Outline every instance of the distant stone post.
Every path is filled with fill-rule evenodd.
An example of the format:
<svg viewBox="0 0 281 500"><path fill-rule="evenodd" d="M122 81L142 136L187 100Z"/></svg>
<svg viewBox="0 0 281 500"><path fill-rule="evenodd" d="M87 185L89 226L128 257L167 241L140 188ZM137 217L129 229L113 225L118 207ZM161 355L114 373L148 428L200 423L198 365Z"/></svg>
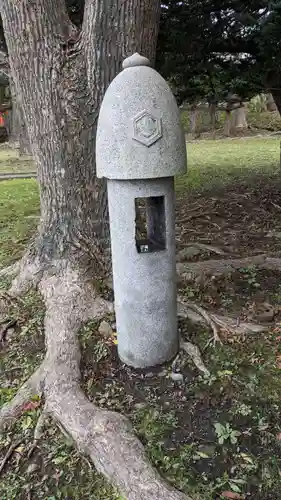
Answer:
<svg viewBox="0 0 281 500"><path fill-rule="evenodd" d="M186 173L186 148L177 105L171 90L164 80L150 65L149 61L137 53L123 61L123 70L113 81L106 92L99 115L96 146L97 176L108 178L108 194L117 334L119 356L123 362L136 368L146 368L161 364L171 359L178 351L176 272L175 249L175 216L174 175Z"/></svg>

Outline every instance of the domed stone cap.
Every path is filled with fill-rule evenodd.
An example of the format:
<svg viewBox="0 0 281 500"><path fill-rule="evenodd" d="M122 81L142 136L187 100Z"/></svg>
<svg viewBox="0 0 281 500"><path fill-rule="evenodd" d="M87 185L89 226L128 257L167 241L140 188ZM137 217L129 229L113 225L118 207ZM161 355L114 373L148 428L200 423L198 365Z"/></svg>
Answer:
<svg viewBox="0 0 281 500"><path fill-rule="evenodd" d="M136 52L131 56L125 59L122 64L123 69L126 69L132 67L142 66L146 66L150 67L151 65L150 61L145 57Z"/></svg>
<svg viewBox="0 0 281 500"><path fill-rule="evenodd" d="M168 177L185 173L186 169L186 145L177 104L173 94L166 81L151 67L148 59L136 53L126 59L123 64L123 69L111 83L106 92L99 113L96 142L96 172L98 177L105 177L109 179L122 180L150 179Z"/></svg>

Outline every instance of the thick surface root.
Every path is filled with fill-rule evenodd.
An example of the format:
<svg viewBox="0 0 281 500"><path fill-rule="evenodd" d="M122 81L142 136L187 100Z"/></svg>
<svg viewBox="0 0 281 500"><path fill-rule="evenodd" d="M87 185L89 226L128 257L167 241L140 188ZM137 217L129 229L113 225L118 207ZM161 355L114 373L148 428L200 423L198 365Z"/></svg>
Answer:
<svg viewBox="0 0 281 500"><path fill-rule="evenodd" d="M16 395L12 400L12 401L3 406L0 411L0 431L6 426L13 424L21 414L24 409L24 407L31 399L35 395L40 395L41 391L44 381L44 363L23 385L19 390Z"/></svg>
<svg viewBox="0 0 281 500"><path fill-rule="evenodd" d="M206 324L212 328L215 340L219 330L223 330L234 335L257 334L267 330L268 326L254 323L244 322L237 322L237 319L229 316L222 316L209 313L199 306L189 301L183 300L178 300L178 317L187 318L194 323L202 323Z"/></svg>
<svg viewBox="0 0 281 500"><path fill-rule="evenodd" d="M32 287L36 288L38 285L43 275L44 271L44 264L40 259L36 258L29 258L27 254L18 264L18 272L17 276L13 279L12 285L9 291L9 294L14 297L17 297L27 292Z"/></svg>
<svg viewBox="0 0 281 500"><path fill-rule="evenodd" d="M57 422L74 441L80 451L90 456L98 471L105 475L109 481L115 485L127 500L191 500L187 496L168 485L151 465L146 456L144 448L134 434L129 420L123 416L109 411L102 410L88 401L80 386L80 353L77 335L82 324L89 319L102 317L113 310L113 306L94 293L91 284L81 280L79 274L64 266L55 276L44 275L41 281L39 288L46 302L45 333L47 355L43 365L19 391L17 397L0 411L0 427L13 421L19 414L23 406L40 388L40 381L44 383L43 394L45 403L44 412L54 418Z"/></svg>
<svg viewBox="0 0 281 500"><path fill-rule="evenodd" d="M193 263L183 264L185 263L177 263L177 270L178 274L183 280L191 281L198 276L202 275L205 276L211 276L220 277L231 273L236 270L254 266L258 268L277 271L281 271L281 258L275 257L270 257L264 254L254 256L240 259L209 260Z"/></svg>
<svg viewBox="0 0 281 500"><path fill-rule="evenodd" d="M18 274L20 269L20 263L19 261L14 264L0 270L0 278L3 278L12 277Z"/></svg>
<svg viewBox="0 0 281 500"><path fill-rule="evenodd" d="M198 370L206 376L210 376L210 372L206 367L202 359L202 357L199 348L191 342L182 340L180 344L180 348L187 354L190 356Z"/></svg>
<svg viewBox="0 0 281 500"><path fill-rule="evenodd" d="M185 311L186 317L190 317L188 315L188 310L190 310L196 313L204 320L207 325L211 327L213 334L214 343L218 342L221 343L221 341L219 335L218 327L216 322L211 314L207 313L207 311L201 307L192 302L188 301L182 302L184 301L180 301L179 304L180 308L182 305L182 311Z"/></svg>

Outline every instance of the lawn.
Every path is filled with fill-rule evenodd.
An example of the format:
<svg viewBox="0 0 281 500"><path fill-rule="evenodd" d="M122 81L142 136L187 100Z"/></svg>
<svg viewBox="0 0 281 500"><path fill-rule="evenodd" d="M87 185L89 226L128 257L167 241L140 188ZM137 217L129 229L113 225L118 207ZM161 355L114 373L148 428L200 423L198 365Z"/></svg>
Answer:
<svg viewBox="0 0 281 500"><path fill-rule="evenodd" d="M178 189L198 189L202 190L235 182L247 181L258 175L273 175L277 173L280 165L280 139L276 138L250 138L244 139L208 140L187 143L188 167L188 173L177 180Z"/></svg>
<svg viewBox="0 0 281 500"><path fill-rule="evenodd" d="M30 172L35 171L34 162L33 164L32 158L26 155L20 155L18 150L12 149L2 144L0 147L0 173L13 173Z"/></svg>
<svg viewBox="0 0 281 500"><path fill-rule="evenodd" d="M240 500L279 500L281 487L281 400L280 395L281 341L281 273L248 266L219 279L179 283L179 293L210 310L248 320L256 307L268 302L274 309L275 317L262 335L244 336L223 332L223 345L206 345L211 333L207 327L190 325L187 320L179 319L179 329L188 335L190 341L197 344L211 373L208 378L200 375L190 359L182 355L179 368L183 376L183 382L175 382L171 377L172 365L140 374L125 368L118 360L114 339L101 337L98 322L88 322L80 332L80 341L83 353L81 362L83 386L89 398L104 408L124 413L129 417L151 460L169 482L193 496L194 500L217 500L225 498ZM275 139L237 140L205 141L188 144L189 174L178 180L179 195L177 207L177 220L186 218L185 222L177 225L178 244L183 246L194 241L223 248L229 258L244 257L257 252L279 253L281 212L278 208L280 196L275 178L279 171L279 141ZM53 423L48 423L39 445L29 458L30 445L40 410L36 396L12 430L0 437L0 463L11 443L20 442L0 476L0 500L89 500L124 500L96 471L86 458L81 457L71 441L58 430ZM16 320L0 351L0 406L11 398L18 387L42 361L44 347L44 305L36 292L32 291L18 301L6 301L5 294L0 295L0 315ZM38 222L39 198L36 180L0 181L0 267L12 262L21 255ZM214 258L209 252L194 255L191 260ZM200 214L194 218L185 212L197 206ZM0 288L7 289L8 283L0 279ZM113 326L114 316L105 319Z"/></svg>
<svg viewBox="0 0 281 500"><path fill-rule="evenodd" d="M0 182L0 266L8 264L18 259L22 254L29 240L35 229L39 219L39 200L38 185L34 179L27 180L15 179L14 180L4 181Z"/></svg>

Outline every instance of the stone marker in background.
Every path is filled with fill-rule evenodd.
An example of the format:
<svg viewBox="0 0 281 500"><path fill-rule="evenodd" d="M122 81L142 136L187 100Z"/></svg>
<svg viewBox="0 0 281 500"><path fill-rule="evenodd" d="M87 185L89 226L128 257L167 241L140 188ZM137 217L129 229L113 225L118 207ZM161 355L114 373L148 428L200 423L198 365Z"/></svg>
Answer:
<svg viewBox="0 0 281 500"><path fill-rule="evenodd" d="M117 325L118 353L123 362L136 368L144 368L160 364L172 358L178 350L176 283L174 175L186 172L186 148L177 105L169 86L157 72L151 68L148 60L137 53L124 61L123 70L112 82L106 93L101 107L98 124L96 149L97 175L108 179L108 191L116 320Z"/></svg>

